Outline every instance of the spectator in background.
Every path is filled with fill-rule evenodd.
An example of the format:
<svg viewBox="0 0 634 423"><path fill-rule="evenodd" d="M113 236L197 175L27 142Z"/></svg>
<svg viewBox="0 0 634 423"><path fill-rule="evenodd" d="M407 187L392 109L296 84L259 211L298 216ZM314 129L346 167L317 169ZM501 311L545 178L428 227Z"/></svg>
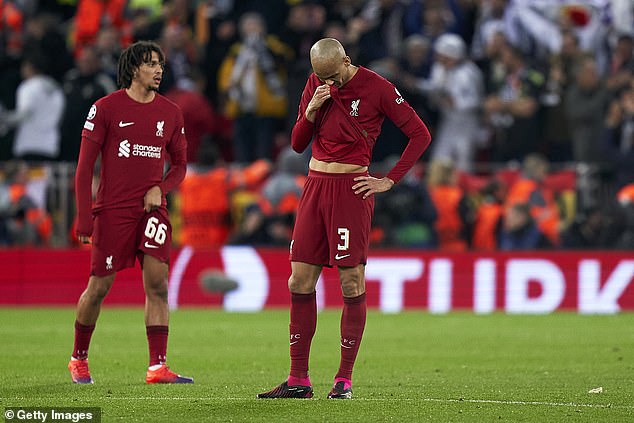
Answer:
<svg viewBox="0 0 634 423"><path fill-rule="evenodd" d="M422 17L421 33L434 44L437 38L446 33L459 33L459 29L456 25L457 21L456 16L453 12L457 11L458 9L450 6L455 6L455 2L433 1L425 2L423 6Z"/></svg>
<svg viewBox="0 0 634 423"><path fill-rule="evenodd" d="M550 2L539 2L514 0L509 3L504 14L506 34L511 43L517 47L527 55L541 61L560 50L562 43L562 32L567 30L574 31L578 38L582 49L595 52L598 61L603 62L605 54L604 45L610 19L608 15L609 8L592 1L576 2L572 1Z"/></svg>
<svg viewBox="0 0 634 423"><path fill-rule="evenodd" d="M216 143L203 141L200 146L198 163L188 167L188 171L180 187L180 212L182 219L182 223L180 231L180 244L191 246L195 248L216 248L222 246L228 239L233 229L235 221L232 217L233 197L238 189L252 188L260 184L270 173L270 164L263 160L257 161L244 168L230 166L221 159Z"/></svg>
<svg viewBox="0 0 634 423"><path fill-rule="evenodd" d="M24 12L15 2L3 1L0 4L0 16L3 16L0 20L0 60L4 60L6 55L14 57L21 55L23 45L24 25Z"/></svg>
<svg viewBox="0 0 634 423"><path fill-rule="evenodd" d="M128 45L132 40L132 27L125 14L127 0L78 0L76 14L73 20L73 43L76 51L80 51L84 46L93 44L101 36L101 32L106 26L113 30L111 34L117 37L116 43L120 45ZM116 67L115 72L114 78L116 78Z"/></svg>
<svg viewBox="0 0 634 423"><path fill-rule="evenodd" d="M427 186L438 215L434 226L438 237L438 246L440 250L457 252L466 250L469 244L469 236L472 220L472 211L467 198L457 183L457 174L455 166L450 160L436 160L430 162L428 175Z"/></svg>
<svg viewBox="0 0 634 423"><path fill-rule="evenodd" d="M471 45L471 57L477 61L483 60L487 56L486 49L491 39L496 33L504 30L504 13L510 0L482 0L480 3L479 13L476 22Z"/></svg>
<svg viewBox="0 0 634 423"><path fill-rule="evenodd" d="M399 69L397 75L397 85L404 96L420 116L425 116L428 123L428 127L432 128L433 133L436 125L437 117L437 113L431 106L427 95L419 89L418 82L423 81L429 78L431 71L432 62L431 57L431 42L425 37L418 34L412 34L404 40L404 49L399 58Z"/></svg>
<svg viewBox="0 0 634 423"><path fill-rule="evenodd" d="M559 208L556 202L554 192L544 184L549 172L549 162L542 155L535 153L527 156L522 163L522 176L510 188L507 196L505 205L506 209L510 208L518 204L529 206L531 216L541 232L547 236L553 245L559 245L559 234L561 223Z"/></svg>
<svg viewBox="0 0 634 423"><path fill-rule="evenodd" d="M229 116L235 118L234 145L235 160L242 163L247 163L257 159L271 159L273 155L273 140L279 120L285 117L287 112L286 71L287 64L292 58L292 50L272 35L268 35L264 20L257 13L247 13L241 17L239 24L241 42L234 45L223 62L219 71L219 89L225 100L225 113Z"/></svg>
<svg viewBox="0 0 634 423"><path fill-rule="evenodd" d="M476 250L492 251L497 249L499 221L502 217L504 209L503 205L506 188L499 180L492 180L483 187L480 191L481 200L476 210L473 228L472 242L471 247Z"/></svg>
<svg viewBox="0 0 634 423"><path fill-rule="evenodd" d="M17 88L16 97L16 110L0 114L0 134L12 127L17 127L14 141L13 152L14 157L33 161L56 160L59 154L60 148L60 131L59 127L65 104L65 98L62 90L53 78L43 73L45 66L42 56L26 56L22 61L21 72L23 80Z"/></svg>
<svg viewBox="0 0 634 423"><path fill-rule="evenodd" d="M199 3L197 10L198 15L197 24L199 28L198 32L199 36L198 41L202 46L202 66L206 80L205 83L205 95L216 109L219 109L218 80L218 73L220 65L226 56L231 46L238 40L237 35L237 26L235 20L232 15L233 7L233 1L211 1Z"/></svg>
<svg viewBox="0 0 634 423"><path fill-rule="evenodd" d="M41 66L40 70L44 73L50 76L58 82L61 82L65 74L73 65L73 59L69 51L66 46L66 35L59 30L61 26L59 20L55 17L49 14L42 13L34 16L25 22L25 36L23 52L30 56L37 56Z"/></svg>
<svg viewBox="0 0 634 423"><path fill-rule="evenodd" d="M400 56L400 64L404 71L417 78L427 78L431 72L432 60L432 56L431 43L429 39L419 34L412 34L403 41L403 48Z"/></svg>
<svg viewBox="0 0 634 423"><path fill-rule="evenodd" d="M503 251L544 249L552 246L549 240L539 229L531 216L530 207L528 204L516 203L506 209L502 221L501 228L498 234L498 248Z"/></svg>
<svg viewBox="0 0 634 423"><path fill-rule="evenodd" d="M625 227L615 247L625 250L630 250L634 249L634 181L617 192L617 199L618 203L625 217Z"/></svg>
<svg viewBox="0 0 634 423"><path fill-rule="evenodd" d="M0 247L4 247L10 245L11 239L8 230L9 220L11 217L11 204L10 191L7 179L6 170L2 169L0 172Z"/></svg>
<svg viewBox="0 0 634 423"><path fill-rule="evenodd" d="M310 48L320 37L324 30L342 30L345 35L345 28L337 22L338 26L326 28L326 8L317 1L303 1L290 7L285 27L281 35L281 40L293 49L295 60L289 63L288 68L287 91L289 110L295 111L299 106L302 90L307 76L311 71L311 66L308 58ZM290 129L295 123L295 113L288 113L286 119L285 126ZM342 36L339 32L336 36Z"/></svg>
<svg viewBox="0 0 634 423"><path fill-rule="evenodd" d="M437 247L438 241L434 225L438 217L438 213L427 188L422 181L419 168L415 165L398 184L384 194L376 199L375 207L374 224L382 233L381 245L388 247L425 248L429 249ZM385 159L382 164L386 171L378 173L387 173L398 159L397 155Z"/></svg>
<svg viewBox="0 0 634 423"><path fill-rule="evenodd" d="M262 208L267 215L278 215L293 214L296 212L306 177L310 155L306 152L299 154L294 151L288 146L280 152L276 165L276 169L270 176L260 191L262 196ZM290 237L292 230L292 225L291 225L287 243L290 242Z"/></svg>
<svg viewBox="0 0 634 423"><path fill-rule="evenodd" d="M440 120L438 125L432 150L432 160L447 159L452 160L460 171L472 171L477 139L481 125L480 118L480 109L483 99L484 90L482 74L476 65L466 58L466 46L464 42L457 34L444 34L437 39L434 48L436 56L429 81L421 87L430 96L432 101L440 111Z"/></svg>
<svg viewBox="0 0 634 423"><path fill-rule="evenodd" d="M376 143L372 155L372 162L381 162L393 155L399 155L407 145L408 139L406 135L389 119L385 119L382 124L380 136L381 142ZM386 79L391 81L396 80L399 71L398 62L394 58L388 57L372 62L366 67Z"/></svg>
<svg viewBox="0 0 634 423"><path fill-rule="evenodd" d="M199 157L199 151L203 138L208 138L211 142L218 143L218 117L214 109L207 99L202 94L204 90L203 84L204 84L203 76L195 71L169 90L165 95L179 106L183 113L186 135L187 133L187 163L196 163Z"/></svg>
<svg viewBox="0 0 634 423"><path fill-rule="evenodd" d="M161 92L165 93L175 87L184 87L191 86L192 82L190 76L195 68L197 68L197 55L190 28L179 23L164 25L161 35L161 45L166 54L165 77L161 85Z"/></svg>
<svg viewBox="0 0 634 423"><path fill-rule="evenodd" d="M113 26L105 26L98 33L95 45L97 49L97 53L101 64L101 69L112 79L116 81L118 69L118 61L122 51L122 43L119 34L119 30Z"/></svg>
<svg viewBox="0 0 634 423"><path fill-rule="evenodd" d="M630 86L626 89L622 90L610 104L605 121L605 128L602 137L602 143L603 151L611 165L612 170L614 174L614 181L617 188L622 187L634 180L634 76L630 80Z"/></svg>
<svg viewBox="0 0 634 423"><path fill-rule="evenodd" d="M325 24L323 31L323 37L334 38L339 40L346 41L350 44L351 48L350 53L350 57L358 57L358 46L351 41L350 40L349 33L346 27L343 22L337 21L330 21Z"/></svg>
<svg viewBox="0 0 634 423"><path fill-rule="evenodd" d="M234 245L263 245L286 246L290 243L296 213L308 169L308 160L310 156L306 154L298 154L288 147L280 152L277 161L276 169L267 180L260 191L259 202L251 204L246 207L244 216L238 228L228 242Z"/></svg>
<svg viewBox="0 0 634 423"><path fill-rule="evenodd" d="M613 246L606 243L604 211L597 207L580 212L576 217L572 224L562 231L561 238L561 248L566 249L594 249L609 248Z"/></svg>
<svg viewBox="0 0 634 423"><path fill-rule="evenodd" d="M528 154L536 151L540 136L539 105L539 99L544 83L544 78L542 74L528 66L522 52L509 44L504 44L501 49L500 56L504 69L503 73L494 75L492 90L484 101L484 110L486 117L494 132L494 142L492 159L498 161L521 160Z"/></svg>
<svg viewBox="0 0 634 423"><path fill-rule="evenodd" d="M132 35L135 40L156 40L160 38L163 27L169 13L170 6L167 5L168 1L158 0L130 0L126 8L128 16L130 20Z"/></svg>
<svg viewBox="0 0 634 423"><path fill-rule="evenodd" d="M6 109L14 109L16 101L16 87L18 87L21 81L20 70L20 59L11 55L7 55L3 57L1 52L2 48L0 44L0 81L3 81L0 84L0 121L2 116ZM0 161L10 160L13 156L12 151L14 135L14 131L7 128L2 128L3 125L0 123Z"/></svg>
<svg viewBox="0 0 634 423"><path fill-rule="evenodd" d="M502 60L502 50L507 42L504 32L501 29L494 32L487 38L484 52L484 56L476 61L477 66L480 68L484 76L485 93L489 95L495 92L506 71L505 66Z"/></svg>
<svg viewBox="0 0 634 423"><path fill-rule="evenodd" d="M6 226L9 244L25 246L45 245L49 244L52 233L52 221L50 216L43 208L39 207L29 191L29 167L24 161L14 161L7 166L7 181L9 200L8 209L5 210Z"/></svg>
<svg viewBox="0 0 634 423"><path fill-rule="evenodd" d="M544 119L544 139L548 156L553 162L564 162L572 160L571 133L566 116L565 96L571 84L575 82L574 72L578 67L584 53L580 50L577 36L571 31L563 31L562 36L562 46L560 52L550 56L547 81L541 97Z"/></svg>
<svg viewBox="0 0 634 423"><path fill-rule="evenodd" d="M280 37L283 42L293 49L295 59L294 64L299 66L303 71L301 76L305 78L306 74L310 72L310 62L303 56L308 53L312 45L318 39L325 28L326 22L326 10L324 6L316 1L302 1L292 6L289 10L288 16Z"/></svg>
<svg viewBox="0 0 634 423"><path fill-rule="evenodd" d="M618 35L616 43L610 59L608 74L606 84L608 88L613 92L618 92L628 87L631 79L634 75L634 36L631 32Z"/></svg>
<svg viewBox="0 0 634 423"><path fill-rule="evenodd" d="M404 26L408 5L404 2L393 0L371 0L366 2L364 7L360 14L350 22L350 28L357 33L354 37L358 37L359 56L358 60L361 65L367 65L371 62L389 57L397 57L400 52L403 39L406 34Z"/></svg>
<svg viewBox="0 0 634 423"><path fill-rule="evenodd" d="M106 74L101 71L101 65L95 46L86 46L80 51L76 61L76 66L67 73L64 78L63 87L65 98L65 108L61 128L61 144L60 161L76 162L78 158L82 130L86 115L92 104L98 99L116 90L116 86L113 80Z"/></svg>
<svg viewBox="0 0 634 423"><path fill-rule="evenodd" d="M189 165L187 172L179 190L180 198L180 214L182 221L179 233L179 244L197 248L212 248L221 246L226 240L231 230L230 201L230 184L232 180L228 166L221 160L217 146L213 142L205 143L201 147L199 154L199 159L194 166Z"/></svg>
<svg viewBox="0 0 634 423"><path fill-rule="evenodd" d="M594 58L587 57L578 63L574 71L573 80L565 94L565 113L571 133L573 159L578 162L593 163L603 163L600 140L604 121L603 115L609 104L610 95L602 81Z"/></svg>
<svg viewBox="0 0 634 423"><path fill-rule="evenodd" d="M414 34L404 40L404 48L399 61L400 69L400 81L402 86L407 88L407 91L415 91L416 79L427 79L431 72L432 62L430 58L431 45L428 39L418 34Z"/></svg>

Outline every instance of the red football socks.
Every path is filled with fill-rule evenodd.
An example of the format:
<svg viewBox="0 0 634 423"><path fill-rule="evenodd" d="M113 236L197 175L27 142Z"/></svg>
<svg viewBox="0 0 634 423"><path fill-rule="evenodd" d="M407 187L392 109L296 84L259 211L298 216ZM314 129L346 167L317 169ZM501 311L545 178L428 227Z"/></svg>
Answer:
<svg viewBox="0 0 634 423"><path fill-rule="evenodd" d="M159 325L155 326L146 326L146 330L150 355L149 364L150 366L164 364L166 360L166 355L168 335L168 326L162 326Z"/></svg>
<svg viewBox="0 0 634 423"><path fill-rule="evenodd" d="M352 372L361 341L366 321L366 296L365 293L355 297L343 297L344 305L341 320L341 358L339 371L335 377L350 380L352 379Z"/></svg>
<svg viewBox="0 0 634 423"><path fill-rule="evenodd" d="M297 385L310 386L310 381L308 375L309 356L312 339L316 329L317 314L316 297L315 292L308 294L303 294L291 293L290 320L289 330L290 334L290 351L291 363L289 381L289 386Z"/></svg>
<svg viewBox="0 0 634 423"><path fill-rule="evenodd" d="M96 325L83 325L76 320L75 323L75 331L74 344L72 356L73 358L82 360L87 359L89 346L92 334Z"/></svg>

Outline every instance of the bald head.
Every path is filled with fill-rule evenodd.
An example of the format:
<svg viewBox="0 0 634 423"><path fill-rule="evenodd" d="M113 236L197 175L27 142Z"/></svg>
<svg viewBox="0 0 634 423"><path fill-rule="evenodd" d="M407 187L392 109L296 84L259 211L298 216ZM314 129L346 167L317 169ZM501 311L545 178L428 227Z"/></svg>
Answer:
<svg viewBox="0 0 634 423"><path fill-rule="evenodd" d="M340 86L349 79L350 58L346 54L345 49L339 41L333 38L323 38L315 43L311 48L310 53L310 58L314 73L317 77L323 81L333 80L336 86Z"/></svg>
<svg viewBox="0 0 634 423"><path fill-rule="evenodd" d="M325 38L318 41L311 47L310 54L311 62L319 61L318 62L341 60L346 56L344 48L339 41L333 38Z"/></svg>

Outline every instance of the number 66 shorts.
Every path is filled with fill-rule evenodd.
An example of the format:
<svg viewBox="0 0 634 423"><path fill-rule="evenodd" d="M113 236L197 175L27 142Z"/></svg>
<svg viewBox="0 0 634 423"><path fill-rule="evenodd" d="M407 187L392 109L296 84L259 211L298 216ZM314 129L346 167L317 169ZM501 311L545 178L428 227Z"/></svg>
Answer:
<svg viewBox="0 0 634 423"><path fill-rule="evenodd" d="M369 238L374 207L374 195L363 200L363 194L355 194L352 188L356 183L355 177L369 175L365 173L327 173L310 170L307 178L299 205L290 248L290 261L300 262L331 267L334 266L351 267L366 263L369 245Z"/></svg>
<svg viewBox="0 0 634 423"><path fill-rule="evenodd" d="M130 208L112 209L99 212L94 219L91 260L91 275L98 276L105 276L126 268L134 267L135 259L143 266L143 257L146 253L162 262L169 263L172 229L167 210L162 207L147 214L141 207Z"/></svg>

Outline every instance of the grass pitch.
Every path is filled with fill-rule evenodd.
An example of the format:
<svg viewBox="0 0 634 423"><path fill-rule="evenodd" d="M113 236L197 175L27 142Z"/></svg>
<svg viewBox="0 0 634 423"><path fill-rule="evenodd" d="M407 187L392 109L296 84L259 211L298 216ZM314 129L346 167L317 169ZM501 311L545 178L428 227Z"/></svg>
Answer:
<svg viewBox="0 0 634 423"><path fill-rule="evenodd" d="M72 346L74 311L70 309L0 309L0 407L102 407L102 421L185 422L194 421L224 421L271 422L285 421L366 422L396 421L465 422L517 421L536 422L584 421L593 422L634 422L634 314L627 313L614 316L584 316L562 313L544 316L476 315L467 312L432 316L424 312L407 312L390 316L371 311L354 375L354 400L325 400L339 362L339 310L321 312L311 354L311 374L316 396L310 400L256 400L256 393L267 390L284 380L288 370L288 310L278 310L252 314L235 314L214 310L178 310L171 317L168 362L175 371L195 377L195 385L144 385L144 376L147 363L147 349L142 309L104 308L91 342L90 363L95 386L73 386L66 366ZM603 393L589 394L590 389L603 387Z"/></svg>

